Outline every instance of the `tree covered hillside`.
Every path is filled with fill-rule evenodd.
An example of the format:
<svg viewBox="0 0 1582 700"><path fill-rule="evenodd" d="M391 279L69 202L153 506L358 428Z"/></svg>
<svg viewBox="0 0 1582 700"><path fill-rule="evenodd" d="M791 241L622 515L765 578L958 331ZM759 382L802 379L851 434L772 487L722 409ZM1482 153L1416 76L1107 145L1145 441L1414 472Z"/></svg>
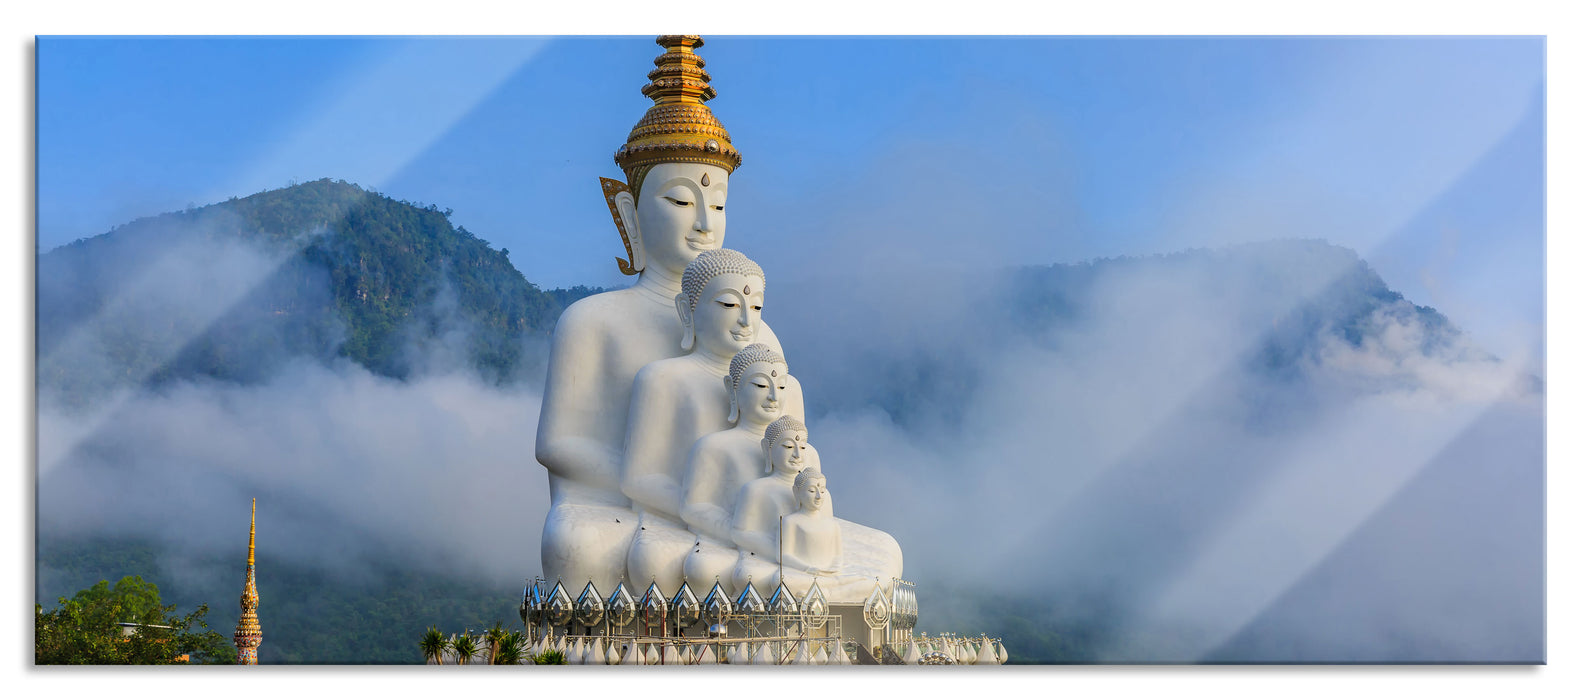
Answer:
<svg viewBox="0 0 1582 700"><path fill-rule="evenodd" d="M294 357L345 358L386 376L405 377L435 343L455 344L464 361L492 379L507 381L522 368L524 339L548 334L564 305L593 291L583 287L545 292L524 278L502 251L448 221L449 210L398 201L343 181L325 179L188 210L139 219L103 235L77 241L40 256L38 274L38 349L40 389L77 404L116 388L198 377L237 381L258 381Z"/></svg>

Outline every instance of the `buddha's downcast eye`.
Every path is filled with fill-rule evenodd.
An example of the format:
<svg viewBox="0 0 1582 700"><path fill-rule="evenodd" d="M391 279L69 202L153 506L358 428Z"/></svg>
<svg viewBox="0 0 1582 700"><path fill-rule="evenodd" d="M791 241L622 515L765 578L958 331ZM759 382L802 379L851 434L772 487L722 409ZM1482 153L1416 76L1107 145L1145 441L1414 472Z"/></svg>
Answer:
<svg viewBox="0 0 1582 700"><path fill-rule="evenodd" d="M674 205L680 207L690 207L693 203L689 201L670 197L666 197L665 199Z"/></svg>
<svg viewBox="0 0 1582 700"><path fill-rule="evenodd" d="M737 304L733 302L729 301L721 300L716 300L716 304L717 303L726 308L736 308Z"/></svg>
<svg viewBox="0 0 1582 700"><path fill-rule="evenodd" d="M762 305L752 305L752 310L757 312L761 312L762 308L763 308Z"/></svg>

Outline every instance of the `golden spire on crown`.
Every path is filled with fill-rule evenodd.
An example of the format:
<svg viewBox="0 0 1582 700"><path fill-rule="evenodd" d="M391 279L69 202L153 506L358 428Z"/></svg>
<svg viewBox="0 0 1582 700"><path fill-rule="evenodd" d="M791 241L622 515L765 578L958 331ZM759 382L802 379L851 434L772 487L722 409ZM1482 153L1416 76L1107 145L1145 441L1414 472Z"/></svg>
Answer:
<svg viewBox="0 0 1582 700"><path fill-rule="evenodd" d="M709 84L710 76L704 69L705 61L693 51L704 44L702 37L690 35L663 35L655 41L667 51L654 59L655 69L648 74L650 83L642 88L642 93L656 102L631 131L625 143L615 152L614 159L627 175L627 182L632 192L640 192L642 178L652 166L661 163L697 163L720 166L730 173L741 164L741 156L731 143L729 134L704 103L715 97L715 90Z"/></svg>

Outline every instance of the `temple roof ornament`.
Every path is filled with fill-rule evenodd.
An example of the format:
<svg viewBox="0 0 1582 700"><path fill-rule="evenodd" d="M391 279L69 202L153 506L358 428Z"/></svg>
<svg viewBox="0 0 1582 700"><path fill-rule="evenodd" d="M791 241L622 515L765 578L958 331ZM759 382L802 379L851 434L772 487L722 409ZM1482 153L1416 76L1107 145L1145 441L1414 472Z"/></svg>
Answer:
<svg viewBox="0 0 1582 700"><path fill-rule="evenodd" d="M720 624L724 616L731 614L734 608L732 602L718 580L715 583L706 596L703 602L703 613L704 621L710 625Z"/></svg>
<svg viewBox="0 0 1582 700"><path fill-rule="evenodd" d="M256 585L255 572L256 499L253 499L249 531L249 540L244 591L240 599L241 614L233 638L237 651L237 663L245 665L257 665L257 650L261 643L262 636L257 614L259 599Z"/></svg>
<svg viewBox="0 0 1582 700"><path fill-rule="evenodd" d="M549 594L546 601L545 620L551 627L559 627L568 624L575 613L575 605L559 580L556 584Z"/></svg>
<svg viewBox="0 0 1582 700"><path fill-rule="evenodd" d="M668 607L666 597L656 582L651 580L651 584L646 590L639 604L642 614L644 627L663 626L665 619L668 615Z"/></svg>
<svg viewBox="0 0 1582 700"><path fill-rule="evenodd" d="M890 618L890 607L887 603L885 594L881 586L876 582L873 591L864 603L863 612L865 622L872 628L882 627Z"/></svg>
<svg viewBox="0 0 1582 700"><path fill-rule="evenodd" d="M586 627L592 627L597 625L603 620L605 612L605 605L601 595L592 581L589 581L577 600L575 619L577 623Z"/></svg>
<svg viewBox="0 0 1582 700"><path fill-rule="evenodd" d="M780 615L795 615L803 611L795 596L782 581L776 588L768 602L767 606L770 613Z"/></svg>
<svg viewBox="0 0 1582 700"><path fill-rule="evenodd" d="M766 612L766 604L749 579L734 604L736 611L745 614L762 614Z"/></svg>
<svg viewBox="0 0 1582 700"><path fill-rule="evenodd" d="M682 585L670 602L670 607L674 611L678 625L682 627L688 627L698 622L702 613L701 604L684 579Z"/></svg>
<svg viewBox="0 0 1582 700"><path fill-rule="evenodd" d="M539 584L539 580L535 578L530 586L524 592L524 597L521 610L525 623L535 627L543 622L545 604L544 593Z"/></svg>
<svg viewBox="0 0 1582 700"><path fill-rule="evenodd" d="M625 584L624 580L618 582L616 588L609 598L606 608L609 615L610 624L617 628L623 627L631 623L635 618L638 612L638 607Z"/></svg>
<svg viewBox="0 0 1582 700"><path fill-rule="evenodd" d="M801 609L807 614L813 616L821 616L828 613L828 603L815 578L801 602Z"/></svg>
<svg viewBox="0 0 1582 700"><path fill-rule="evenodd" d="M656 102L631 131L626 142L615 153L614 160L623 170L633 193L640 193L642 179L649 167L659 163L699 163L719 166L730 173L741 164L741 156L731 143L728 133L704 102L715 97L715 90L709 84L710 76L703 68L705 61L693 51L704 43L701 37L689 35L664 35L655 41L667 50L653 61L657 67L647 75L651 82L642 89L642 93Z"/></svg>

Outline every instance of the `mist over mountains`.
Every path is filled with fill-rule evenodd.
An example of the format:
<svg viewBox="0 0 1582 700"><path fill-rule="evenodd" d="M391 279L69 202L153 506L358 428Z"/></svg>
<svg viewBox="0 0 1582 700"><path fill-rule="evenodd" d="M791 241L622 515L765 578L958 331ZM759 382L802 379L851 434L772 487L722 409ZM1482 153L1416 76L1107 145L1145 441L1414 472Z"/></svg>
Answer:
<svg viewBox="0 0 1582 700"><path fill-rule="evenodd" d="M991 270L785 270L747 246L768 271L766 311L807 394L808 424L845 517L890 531L902 544L923 605L923 630L999 634L1022 661L1529 661L1543 658L1543 388L1534 371L1488 355L1439 313L1400 297L1355 252L1315 240L1282 240L1153 256ZM561 308L594 289L540 291L485 242L449 224L444 213L325 180L132 223L39 256L39 600L45 603L134 565L158 567L185 600L211 602L223 628L241 581L236 553L249 497L258 496L264 661L418 661L415 639L426 625L474 626L512 617L518 582L535 574L548 485L532 456L546 339ZM398 646L375 642L382 625Z"/></svg>
<svg viewBox="0 0 1582 700"><path fill-rule="evenodd" d="M344 358L382 376L405 378L435 358L434 343L451 343L455 361L495 381L510 381L524 364L523 338L547 335L564 306L594 289L540 291L508 261L509 251L497 250L448 221L448 211L393 200L342 181L324 179L213 205L136 220L103 235L65 245L39 257L38 345L40 383L56 397L79 403L118 389L201 377L243 383L261 382L297 357L323 362Z"/></svg>

